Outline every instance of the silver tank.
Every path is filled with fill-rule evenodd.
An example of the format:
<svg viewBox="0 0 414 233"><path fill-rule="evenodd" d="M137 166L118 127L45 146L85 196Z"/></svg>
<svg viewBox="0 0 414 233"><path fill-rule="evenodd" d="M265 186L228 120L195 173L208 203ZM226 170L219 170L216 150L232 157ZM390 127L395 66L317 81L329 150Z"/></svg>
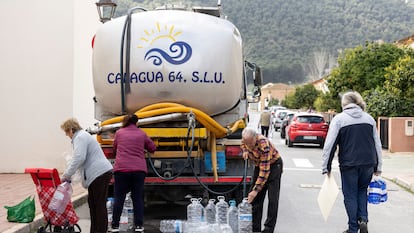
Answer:
<svg viewBox="0 0 414 233"><path fill-rule="evenodd" d="M131 23L130 70L129 80L130 86L130 92L126 94L125 104L128 111L133 112L141 108L155 103L166 102L179 103L189 107L197 108L210 115L219 114L232 108L237 104L242 94L243 72L242 41L238 29L231 23L224 19L196 12L172 10L159 10L142 12L133 14ZM96 103L102 112L107 112L116 115L121 113L122 109L121 91L120 56L122 33L126 17L120 17L103 24L97 32L93 43L93 80L95 92Z"/></svg>

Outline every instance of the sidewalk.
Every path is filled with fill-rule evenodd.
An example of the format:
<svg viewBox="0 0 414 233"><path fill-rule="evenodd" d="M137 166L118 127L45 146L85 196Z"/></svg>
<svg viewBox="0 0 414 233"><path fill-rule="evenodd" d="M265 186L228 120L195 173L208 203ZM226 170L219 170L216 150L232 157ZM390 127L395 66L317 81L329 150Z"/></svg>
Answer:
<svg viewBox="0 0 414 233"><path fill-rule="evenodd" d="M383 169L382 176L387 179L392 181L414 193L414 152L403 152L391 153L383 150Z"/></svg>
<svg viewBox="0 0 414 233"><path fill-rule="evenodd" d="M44 225L43 216L35 186L31 177L30 174L0 174L0 232L9 233L26 233L35 232L38 228L40 226ZM410 152L390 153L386 151L383 151L383 172L382 176L406 188L414 193L414 152ZM7 211L3 206L11 206L15 205L30 195L35 196L36 206L36 216L33 222L27 224L21 223L12 223L7 221ZM86 202L87 194L87 190L83 188L80 184L74 184L73 191L72 201L75 208Z"/></svg>
<svg viewBox="0 0 414 233"><path fill-rule="evenodd" d="M0 232L9 233L25 233L36 232L39 226L44 226L43 215L35 185L30 175L31 174L0 174ZM14 206L29 196L34 196L35 200L36 216L33 222L29 223L13 223L7 221L7 210L3 206ZM75 208L80 205L86 202L87 194L87 190L82 187L80 183L73 185L73 189L72 202Z"/></svg>

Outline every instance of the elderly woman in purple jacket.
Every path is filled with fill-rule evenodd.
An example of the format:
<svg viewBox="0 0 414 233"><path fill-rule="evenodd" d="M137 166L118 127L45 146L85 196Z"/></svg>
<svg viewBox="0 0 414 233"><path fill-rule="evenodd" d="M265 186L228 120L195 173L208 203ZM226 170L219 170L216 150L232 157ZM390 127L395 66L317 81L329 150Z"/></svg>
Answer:
<svg viewBox="0 0 414 233"><path fill-rule="evenodd" d="M115 181L114 186L114 202L112 226L111 232L119 232L119 222L127 192L131 192L131 197L133 205L135 232L143 232L144 203L143 196L144 181L147 173L147 169L145 157L145 151L151 153L155 152L156 147L153 141L148 137L144 131L137 127L138 117L134 114L123 117L122 128L118 130L115 134L113 146L114 152L116 156L114 167L114 177Z"/></svg>

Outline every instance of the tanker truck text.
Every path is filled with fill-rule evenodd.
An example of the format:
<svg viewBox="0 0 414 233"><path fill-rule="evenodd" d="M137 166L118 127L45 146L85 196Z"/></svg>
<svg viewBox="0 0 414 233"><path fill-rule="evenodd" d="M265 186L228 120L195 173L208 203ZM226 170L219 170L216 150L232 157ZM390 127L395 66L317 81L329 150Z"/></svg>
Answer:
<svg viewBox="0 0 414 233"><path fill-rule="evenodd" d="M142 72L136 73L134 72L129 75L129 79L130 83L154 83L152 82L159 83L167 82L174 83L186 83L187 79L181 72L177 72L173 71L166 75L161 72ZM191 76L190 82L195 83L211 83L216 84L221 83L225 83L222 72L202 72L194 71ZM107 80L109 84L117 84L121 82L121 73L109 73L107 76ZM124 82L126 76L126 72L124 75Z"/></svg>

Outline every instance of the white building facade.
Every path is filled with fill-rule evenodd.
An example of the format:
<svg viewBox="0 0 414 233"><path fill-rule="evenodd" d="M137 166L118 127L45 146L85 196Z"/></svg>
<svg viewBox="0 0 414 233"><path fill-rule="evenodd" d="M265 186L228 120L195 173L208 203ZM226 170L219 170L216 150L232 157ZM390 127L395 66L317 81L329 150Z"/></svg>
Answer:
<svg viewBox="0 0 414 233"><path fill-rule="evenodd" d="M1 82L0 91L1 110L0 119L1 124L0 145L0 173L23 173L25 168L32 167L57 168L61 172L66 165L65 155L71 153L71 145L70 140L60 128L62 122L71 117L77 118L84 129L95 124L94 114L91 58L92 54L91 42L95 32L100 24L95 2L90 0L75 0L71 1L57 0L22 1L10 0L2 0L0 11L0 27L2 31L0 39L0 78Z"/></svg>

